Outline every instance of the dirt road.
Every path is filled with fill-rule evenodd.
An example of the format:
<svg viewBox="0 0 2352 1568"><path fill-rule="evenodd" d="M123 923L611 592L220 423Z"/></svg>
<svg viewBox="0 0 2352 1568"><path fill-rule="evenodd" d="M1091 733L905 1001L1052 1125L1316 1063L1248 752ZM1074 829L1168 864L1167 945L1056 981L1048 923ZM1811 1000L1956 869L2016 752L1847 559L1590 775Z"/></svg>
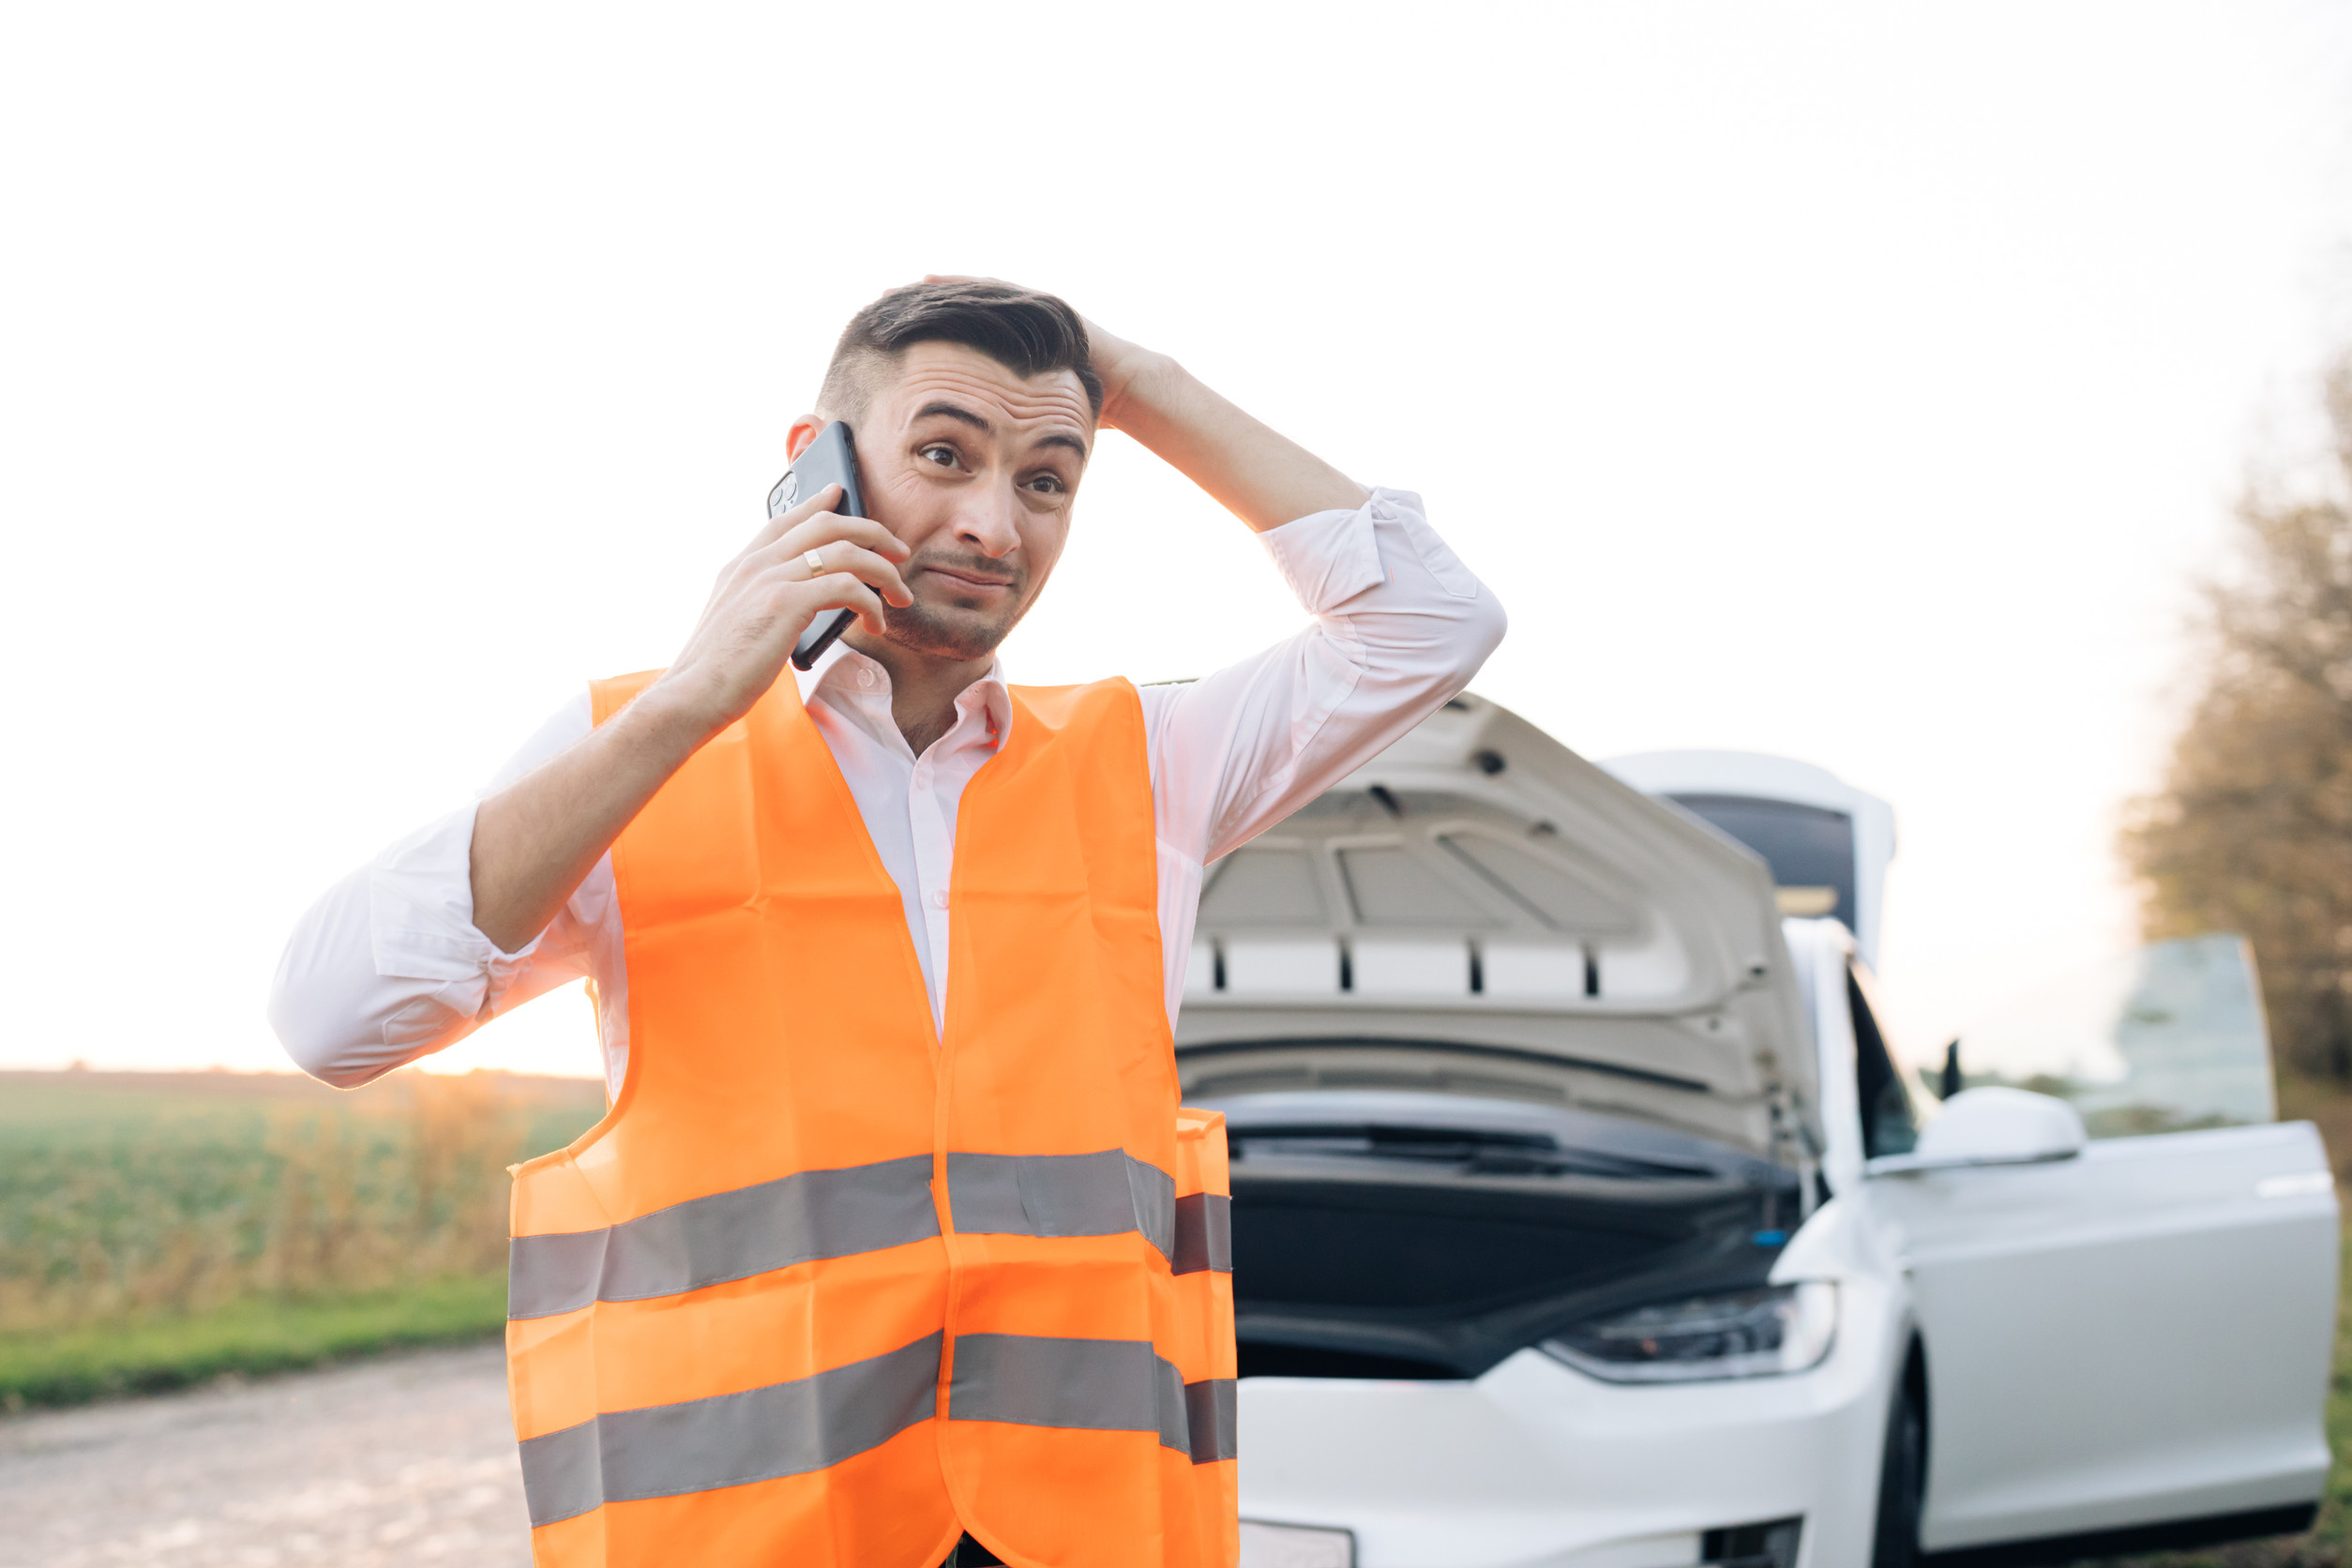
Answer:
<svg viewBox="0 0 2352 1568"><path fill-rule="evenodd" d="M374 1568L445 1562L475 1568L529 1568L527 1530L498 1346L407 1355L266 1381L0 1420L0 1568Z"/></svg>

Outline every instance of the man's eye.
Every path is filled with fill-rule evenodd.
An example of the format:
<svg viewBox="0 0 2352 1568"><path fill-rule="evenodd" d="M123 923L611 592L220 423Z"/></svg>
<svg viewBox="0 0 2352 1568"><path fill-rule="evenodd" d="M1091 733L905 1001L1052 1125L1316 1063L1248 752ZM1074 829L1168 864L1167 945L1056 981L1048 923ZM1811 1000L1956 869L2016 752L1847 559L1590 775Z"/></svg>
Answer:
<svg viewBox="0 0 2352 1568"><path fill-rule="evenodd" d="M954 447L942 444L934 444L921 449L920 455L941 466L952 468L958 465L958 457Z"/></svg>
<svg viewBox="0 0 2352 1568"><path fill-rule="evenodd" d="M1062 494L1065 488L1059 476L1049 474L1035 475L1030 482L1030 488L1040 493L1048 494Z"/></svg>

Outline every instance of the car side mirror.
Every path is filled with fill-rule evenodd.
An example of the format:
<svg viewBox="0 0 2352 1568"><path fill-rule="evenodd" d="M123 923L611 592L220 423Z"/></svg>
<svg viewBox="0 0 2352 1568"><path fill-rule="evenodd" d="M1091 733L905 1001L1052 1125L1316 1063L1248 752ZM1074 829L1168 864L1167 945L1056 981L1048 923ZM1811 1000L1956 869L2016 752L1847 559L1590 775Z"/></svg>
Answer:
<svg viewBox="0 0 2352 1568"><path fill-rule="evenodd" d="M2066 1101L2013 1088L1988 1086L1956 1093L1920 1135L1913 1153L1874 1158L1865 1167L1868 1175L1895 1175L1926 1170L2055 1162L2079 1155L2088 1140L2080 1114Z"/></svg>

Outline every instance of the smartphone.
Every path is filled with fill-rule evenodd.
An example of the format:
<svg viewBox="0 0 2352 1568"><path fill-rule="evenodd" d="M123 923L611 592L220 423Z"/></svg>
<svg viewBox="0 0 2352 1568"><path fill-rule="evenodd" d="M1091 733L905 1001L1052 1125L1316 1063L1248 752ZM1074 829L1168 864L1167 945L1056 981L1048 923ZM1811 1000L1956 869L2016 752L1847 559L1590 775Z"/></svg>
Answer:
<svg viewBox="0 0 2352 1568"><path fill-rule="evenodd" d="M830 509L841 516L867 517L852 433L844 422L835 421L825 426L768 494L768 516L773 519L832 483L842 486L842 496ZM845 609L830 616L820 615L801 635L790 657L794 668L806 671L856 619L856 611Z"/></svg>

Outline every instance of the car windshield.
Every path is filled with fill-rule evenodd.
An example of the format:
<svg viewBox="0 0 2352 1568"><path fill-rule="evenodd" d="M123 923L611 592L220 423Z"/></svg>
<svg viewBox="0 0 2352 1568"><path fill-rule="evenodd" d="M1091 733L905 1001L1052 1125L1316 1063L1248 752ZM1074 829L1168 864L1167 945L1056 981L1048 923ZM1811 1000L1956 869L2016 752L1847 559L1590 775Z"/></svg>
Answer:
<svg viewBox="0 0 2352 1568"><path fill-rule="evenodd" d="M1677 793L1666 797L1756 852L1767 862L1776 886L1781 913L1804 918L1833 916L1852 929L1857 928L1855 877L1856 849L1852 819L1847 813L1790 802L1733 794Z"/></svg>

